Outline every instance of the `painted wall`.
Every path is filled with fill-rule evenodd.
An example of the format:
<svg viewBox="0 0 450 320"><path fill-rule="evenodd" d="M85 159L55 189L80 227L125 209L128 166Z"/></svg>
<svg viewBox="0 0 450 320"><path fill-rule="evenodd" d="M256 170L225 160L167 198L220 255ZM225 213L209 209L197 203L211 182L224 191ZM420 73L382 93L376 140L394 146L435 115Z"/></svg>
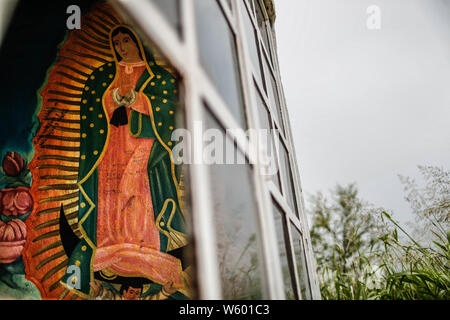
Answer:
<svg viewBox="0 0 450 320"><path fill-rule="evenodd" d="M178 103L178 77L152 47L141 39L134 28L121 19L107 2L85 0L77 3L81 11L81 29L68 31L66 9L73 1L42 1L40 7L25 1L19 3L0 51L2 105L0 109L0 154L3 160L0 187L0 298L53 299L188 299L191 295L191 269L184 259L184 251L188 244L181 190L182 168L173 164L171 134L175 127L175 114Z"/></svg>

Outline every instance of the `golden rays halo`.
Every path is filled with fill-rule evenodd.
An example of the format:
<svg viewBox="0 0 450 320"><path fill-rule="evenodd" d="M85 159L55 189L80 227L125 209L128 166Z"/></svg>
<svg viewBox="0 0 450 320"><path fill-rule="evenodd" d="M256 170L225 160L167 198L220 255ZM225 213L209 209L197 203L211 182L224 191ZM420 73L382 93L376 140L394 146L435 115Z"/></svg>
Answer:
<svg viewBox="0 0 450 320"><path fill-rule="evenodd" d="M63 205L65 216L76 236L82 236L78 226L79 189L77 182L78 178L81 136L80 135L80 108L82 96L86 81L93 71L106 63L115 61L109 38L110 32L118 25L128 24L125 18L118 15L109 3L97 3L82 18L81 29L68 32L67 38L57 49L57 58L55 63L49 68L45 82L38 93L38 118L40 125L39 132L33 140L35 155L29 166L33 179L31 190L35 205L32 213L26 222L28 233L27 243L23 254L27 279L33 282L39 289L43 299L82 299L75 291L70 291L59 284L64 276L69 259L64 251L60 237L59 226L60 209ZM156 64L175 74L168 62L149 42L142 39L143 46L151 49ZM181 178L182 202L184 202L184 178Z"/></svg>
<svg viewBox="0 0 450 320"><path fill-rule="evenodd" d="M119 16L109 4L101 3L94 5L91 11L83 16L81 29L70 31L67 38L59 48L56 62L48 71L47 78L39 93L40 102L38 118L41 128L33 140L35 155L29 166L33 176L31 192L35 201L34 210L27 221L28 233L27 245L24 251L27 278L37 285L44 299L80 299L76 294L64 288L59 284L64 275L68 260L62 245L59 232L59 215L61 204L72 230L81 237L78 227L78 211L79 191L77 183L80 151L80 108L82 93L89 75L103 64L113 61L113 54L109 44L109 32L117 25L123 24Z"/></svg>

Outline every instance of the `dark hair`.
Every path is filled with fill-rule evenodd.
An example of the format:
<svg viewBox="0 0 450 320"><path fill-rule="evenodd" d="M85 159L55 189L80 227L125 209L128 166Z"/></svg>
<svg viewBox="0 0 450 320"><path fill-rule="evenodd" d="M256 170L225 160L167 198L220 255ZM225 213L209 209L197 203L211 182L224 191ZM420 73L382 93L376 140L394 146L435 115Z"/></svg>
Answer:
<svg viewBox="0 0 450 320"><path fill-rule="evenodd" d="M140 51L139 43L136 37L131 30L125 27L118 27L118 28L114 30L111 36L112 39L120 33L126 34L129 35L132 40L136 45L139 51L139 55L142 60L144 60L142 54L141 49ZM115 48L114 43L113 44L113 48L116 54L116 56L119 62L123 59L122 58Z"/></svg>
<svg viewBox="0 0 450 320"><path fill-rule="evenodd" d="M143 286L142 284L134 283L129 283L125 284L122 284L119 291L122 296L126 290L127 291L130 289L128 288L141 289L141 295L143 290Z"/></svg>

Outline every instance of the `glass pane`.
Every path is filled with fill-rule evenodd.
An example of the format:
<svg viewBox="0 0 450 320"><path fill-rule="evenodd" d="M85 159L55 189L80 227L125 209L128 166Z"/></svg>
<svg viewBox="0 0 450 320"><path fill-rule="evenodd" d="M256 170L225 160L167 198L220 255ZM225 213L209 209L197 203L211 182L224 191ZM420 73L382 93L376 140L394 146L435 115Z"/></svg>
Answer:
<svg viewBox="0 0 450 320"><path fill-rule="evenodd" d="M274 183L281 189L281 184L280 180L276 154L275 152L273 140L271 121L270 115L261 96L255 87L257 99L260 124L262 130L267 130L266 134L262 133L260 137L264 140L261 142L266 144L266 149L270 158L271 164L271 173L272 173L271 177Z"/></svg>
<svg viewBox="0 0 450 320"><path fill-rule="evenodd" d="M61 23L68 2L53 1L51 5L38 6L30 1L21 1L16 11L13 28L9 29L9 41L2 46L0 64L1 95L5 106L0 110L0 126L1 130L0 155L7 168L1 174L2 199L6 198L5 191L22 184L21 193L14 192L7 197L24 199L18 221L5 221L4 211L0 215L0 239L5 239L6 231L13 232L15 249L5 253L5 243L0 244L0 297L10 299L144 299L183 299L196 297L191 285L194 280L192 252L190 248L188 170L174 163L170 153L174 145L172 133L183 121L177 122L176 118L183 115L183 83L175 69L152 41L142 36L136 28L125 24L132 20L120 14L108 3L83 1L81 29L67 30L66 23ZM34 62L31 69L26 55L16 54L32 49ZM7 76L17 71L27 77ZM20 41L26 33L27 41Z"/></svg>
<svg viewBox="0 0 450 320"><path fill-rule="evenodd" d="M199 43L199 51L201 63L206 72L216 86L231 112L235 117L237 121L243 128L247 128L245 114L243 107L242 91L238 68L235 39L226 19L216 0L195 0L195 5L197 36Z"/></svg>
<svg viewBox="0 0 450 320"><path fill-rule="evenodd" d="M292 171L287 149L283 142L282 143L280 139L279 150L280 160L280 164L284 190L284 195L287 199L289 204L294 213L298 215L297 210L297 201L296 201L294 185L292 179Z"/></svg>
<svg viewBox="0 0 450 320"><path fill-rule="evenodd" d="M181 31L180 15L179 6L179 0L151 0L151 2L155 4L165 16L170 24L176 29L179 34Z"/></svg>
<svg viewBox="0 0 450 320"><path fill-rule="evenodd" d="M261 264L259 255L260 249L257 227L258 223L256 201L253 188L252 168L248 165L233 165L215 164L210 167L214 221L216 228L217 247L223 298L228 300L243 299L262 299ZM214 118L208 114L206 124L206 129L219 129L222 133L223 130Z"/></svg>
<svg viewBox="0 0 450 320"><path fill-rule="evenodd" d="M279 98L278 91L275 79L273 76L272 72L271 72L267 61L264 57L263 62L264 70L267 80L267 89L270 102L272 111L273 111L274 115L275 118L283 130L282 130L284 133L284 125L282 120L281 109Z"/></svg>
<svg viewBox="0 0 450 320"><path fill-rule="evenodd" d="M295 260L296 260L297 270L299 278L302 298L306 300L311 300L312 298L311 291L308 274L308 270L306 265L305 250L301 234L295 226L291 225L291 232L294 246Z"/></svg>
<svg viewBox="0 0 450 320"><path fill-rule="evenodd" d="M284 289L287 300L292 300L297 298L295 292L294 288L293 283L295 283L295 277L291 269L292 265L293 264L289 263L290 257L288 259L288 256L286 248L286 244L289 243L286 230L286 220L284 216L278 206L274 202L273 206L275 223L277 240L280 257L281 261L282 273L284 284Z"/></svg>
<svg viewBox="0 0 450 320"><path fill-rule="evenodd" d="M252 62L254 68L256 80L260 83L262 83L261 66L259 50L259 44L255 32L255 30L252 23L244 2L241 2L241 9L243 16L244 21L244 25L246 33L247 42L249 46L249 51Z"/></svg>

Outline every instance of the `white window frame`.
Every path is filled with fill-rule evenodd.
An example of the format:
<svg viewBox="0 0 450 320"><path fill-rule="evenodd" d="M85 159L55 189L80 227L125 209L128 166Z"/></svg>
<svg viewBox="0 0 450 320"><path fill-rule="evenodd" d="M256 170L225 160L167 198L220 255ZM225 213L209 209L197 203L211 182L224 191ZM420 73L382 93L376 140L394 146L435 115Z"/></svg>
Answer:
<svg viewBox="0 0 450 320"><path fill-rule="evenodd" d="M282 86L272 32L268 32L269 48L264 45L252 6L246 0L244 5L252 12L251 21L258 35L259 51L263 59L267 59L269 69L273 73L277 87L281 118L285 131L280 137L287 147L296 197L298 217L291 209L282 193L285 184L281 181L281 190L266 176L260 174L262 168L248 152L248 145L252 143L246 137L230 135L241 152L253 163L255 194L257 202L260 239L262 246L262 264L263 294L265 299L285 299L275 227L272 198L274 198L285 215L288 227L291 222L300 231L305 248L308 276L310 281L313 299L320 299L320 293L315 272L316 268L311 246L308 226L304 209L302 192L294 146L292 142L292 134ZM194 121L203 121L205 109L203 101L207 101L209 109L224 128L236 128L240 127L227 107L225 102L200 65L196 36L195 23L194 0L179 0L182 37L180 37L156 6L150 0L116 0L115 5L133 19L148 38L152 40L183 78L186 129L191 132L194 153L203 147L202 132L194 132ZM190 183L196 189L191 193L192 229L196 247L196 260L198 287L198 299L222 299L220 278L217 257L211 197L207 196L209 188L209 167L204 164L194 164L189 166ZM255 77L251 60L246 43L246 36L239 2L244 0L232 0L232 9L225 0L217 0L236 39L237 56L242 84L243 101L248 128L259 128L259 123L255 91ZM258 82L257 87L262 94L265 103L269 106L269 97ZM280 124L275 121L273 110L269 107L273 125L280 129ZM260 1L266 20L266 27L270 27L264 3ZM301 296L299 277L295 271L295 277L299 296ZM267 86L272 84L265 77L263 67L261 73ZM265 151L259 150L260 159Z"/></svg>

